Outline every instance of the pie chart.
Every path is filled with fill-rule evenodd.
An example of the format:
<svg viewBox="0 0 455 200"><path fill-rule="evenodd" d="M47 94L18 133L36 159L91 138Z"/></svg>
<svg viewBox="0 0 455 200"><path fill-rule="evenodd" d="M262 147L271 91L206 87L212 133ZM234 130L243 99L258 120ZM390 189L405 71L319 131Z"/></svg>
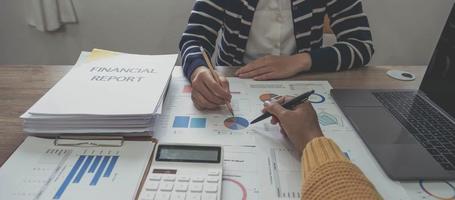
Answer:
<svg viewBox="0 0 455 200"><path fill-rule="evenodd" d="M233 130L240 130L248 127L249 126L249 122L245 118L239 117L230 117L226 119L225 118L224 124L226 128Z"/></svg>
<svg viewBox="0 0 455 200"><path fill-rule="evenodd" d="M261 95L260 94L259 99L264 102L266 101L269 101L276 98L278 98L281 96L271 93L266 93Z"/></svg>
<svg viewBox="0 0 455 200"><path fill-rule="evenodd" d="M312 103L323 103L325 101L325 97L322 95L317 93L313 93L309 98L309 101Z"/></svg>

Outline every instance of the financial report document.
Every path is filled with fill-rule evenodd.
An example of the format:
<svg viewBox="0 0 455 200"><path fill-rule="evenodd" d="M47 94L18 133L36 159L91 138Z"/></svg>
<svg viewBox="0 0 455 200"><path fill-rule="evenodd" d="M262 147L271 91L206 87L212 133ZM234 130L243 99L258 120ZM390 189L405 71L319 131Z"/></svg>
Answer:
<svg viewBox="0 0 455 200"><path fill-rule="evenodd" d="M168 84L177 56L176 54L162 55L139 55L122 53L118 53L96 59L86 59L86 61L73 68L55 85L27 111L32 114L65 116L66 115L90 115L111 116L151 115L159 111L160 103Z"/></svg>
<svg viewBox="0 0 455 200"><path fill-rule="evenodd" d="M20 117L24 120L23 127L25 133L31 135L37 135L80 134L89 135L94 133L103 134L121 135L125 134L132 135L147 135L154 123L154 119L161 114L165 93L170 81L171 73L175 63L176 55L141 55L129 54L98 49L94 49L90 52L81 52L79 59L72 69L52 88L28 110Z"/></svg>
<svg viewBox="0 0 455 200"><path fill-rule="evenodd" d="M125 141L121 147L84 147L54 146L54 140L34 137L27 137L23 143L10 158L0 169L0 199L47 199L116 199L120 200L129 199L134 199L152 153L155 144L150 141ZM106 145L105 141L101 141Z"/></svg>

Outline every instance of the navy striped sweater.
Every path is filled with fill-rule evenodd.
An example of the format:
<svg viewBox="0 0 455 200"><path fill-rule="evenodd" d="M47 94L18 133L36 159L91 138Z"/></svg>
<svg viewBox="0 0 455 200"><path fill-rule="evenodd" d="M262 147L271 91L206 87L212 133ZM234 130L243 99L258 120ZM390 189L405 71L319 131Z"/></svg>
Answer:
<svg viewBox="0 0 455 200"><path fill-rule="evenodd" d="M292 8L293 22L297 48L295 53L307 52L311 55L312 63L311 71L338 71L366 65L371 58L374 52L371 34L367 17L363 11L361 0L290 0ZM254 13L258 0L196 0L190 16L188 24L182 36L179 46L185 76L189 78L196 67L206 65L199 48L201 45L212 56L215 48L219 48L219 53L216 59L216 65L227 66L244 66L243 58ZM331 28L336 35L337 41L334 45L322 48L323 22L325 14L329 16ZM221 37L219 44L215 44L220 30L221 30Z"/></svg>

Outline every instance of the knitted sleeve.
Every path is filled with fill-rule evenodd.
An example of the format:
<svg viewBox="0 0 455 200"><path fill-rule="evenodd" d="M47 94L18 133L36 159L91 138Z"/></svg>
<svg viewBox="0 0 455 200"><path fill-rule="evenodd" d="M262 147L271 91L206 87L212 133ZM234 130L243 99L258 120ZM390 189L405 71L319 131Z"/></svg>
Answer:
<svg viewBox="0 0 455 200"><path fill-rule="evenodd" d="M303 165L302 186L302 199L319 199L328 200L332 199L336 200L351 199L382 199L375 189L375 188L358 167L349 161L344 155L337 145L330 139L324 137L320 137L314 139L308 143L303 153L302 160Z"/></svg>

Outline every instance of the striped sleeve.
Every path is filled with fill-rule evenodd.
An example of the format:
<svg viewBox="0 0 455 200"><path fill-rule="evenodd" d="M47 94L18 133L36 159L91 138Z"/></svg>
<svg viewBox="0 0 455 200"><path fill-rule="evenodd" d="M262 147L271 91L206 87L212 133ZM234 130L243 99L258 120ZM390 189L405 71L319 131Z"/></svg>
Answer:
<svg viewBox="0 0 455 200"><path fill-rule="evenodd" d="M365 66L370 60L374 52L373 44L368 19L362 8L362 0L328 0L327 7L327 11L330 21L330 25L337 38L337 41L334 45L317 49L310 52L312 59L312 71L336 71L345 70L357 67Z"/></svg>
<svg viewBox="0 0 455 200"><path fill-rule="evenodd" d="M179 43L180 54L182 59L182 64L185 76L190 79L192 73L197 67L206 65L199 48L201 46L208 52L211 57L215 49L215 45L219 29L223 23L224 8L221 5L221 0L196 0L192 9L187 26Z"/></svg>

